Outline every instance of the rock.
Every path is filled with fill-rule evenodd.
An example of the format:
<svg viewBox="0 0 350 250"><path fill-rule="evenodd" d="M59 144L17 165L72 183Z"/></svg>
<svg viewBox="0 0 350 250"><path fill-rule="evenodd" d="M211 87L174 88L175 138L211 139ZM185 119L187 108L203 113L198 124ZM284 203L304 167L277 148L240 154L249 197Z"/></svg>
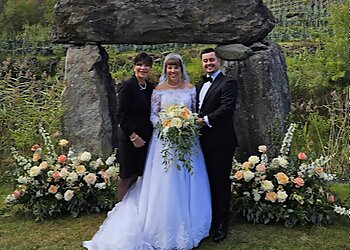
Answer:
<svg viewBox="0 0 350 250"><path fill-rule="evenodd" d="M221 44L241 43L247 45L260 41L272 30L274 18L266 6L259 0L232 0L228 1L218 0L195 0L191 1L177 0L160 1L156 0L133 1L119 0L105 0L101 1L81 0L59 0L55 6L53 32L53 41L59 43L68 43L83 44L89 42L112 44L146 44L169 43L188 43Z"/></svg>
<svg viewBox="0 0 350 250"><path fill-rule="evenodd" d="M114 83L108 71L108 59L106 51L101 47L94 45L87 45L85 46L72 46L67 50L65 73L66 87L62 94L62 104L65 109L62 119L62 132L65 138L69 139L74 147L76 153L86 150L95 155L100 155L107 156L113 151L115 139L116 122L115 121L115 96Z"/></svg>
<svg viewBox="0 0 350 250"><path fill-rule="evenodd" d="M222 45L215 48L217 49L215 49L220 58L230 61L235 60L242 60L253 54L253 50L248 47L247 47L242 44L231 44L227 45Z"/></svg>
<svg viewBox="0 0 350 250"><path fill-rule="evenodd" d="M259 42L257 42L250 46L250 48L254 51L265 50L269 49L268 45L264 45L266 44Z"/></svg>
<svg viewBox="0 0 350 250"><path fill-rule="evenodd" d="M258 154L257 146L264 144L268 146L268 156L274 156L278 155L281 143L287 128L286 119L290 111L291 105L290 89L289 89L286 64L282 49L278 44L270 43L267 50L256 51L253 55L242 61L224 61L224 70L226 74L236 79L239 87L239 96L237 103L234 122L239 144L236 156L241 161L246 161L248 156Z"/></svg>

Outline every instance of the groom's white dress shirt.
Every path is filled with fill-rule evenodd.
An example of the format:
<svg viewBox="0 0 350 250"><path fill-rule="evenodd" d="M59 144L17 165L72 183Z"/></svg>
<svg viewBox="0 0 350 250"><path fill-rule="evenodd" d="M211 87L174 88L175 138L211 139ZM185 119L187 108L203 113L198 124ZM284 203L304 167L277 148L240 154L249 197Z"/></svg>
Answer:
<svg viewBox="0 0 350 250"><path fill-rule="evenodd" d="M210 76L208 74L207 77L211 77L212 78L212 82L208 81L204 83L202 88L199 94L199 110L200 110L203 103L203 101L207 93L207 92L212 84L215 80L218 75L219 73L220 75L221 70L219 70ZM203 118L206 124L210 127L213 127L210 124L208 117L209 116L204 116Z"/></svg>

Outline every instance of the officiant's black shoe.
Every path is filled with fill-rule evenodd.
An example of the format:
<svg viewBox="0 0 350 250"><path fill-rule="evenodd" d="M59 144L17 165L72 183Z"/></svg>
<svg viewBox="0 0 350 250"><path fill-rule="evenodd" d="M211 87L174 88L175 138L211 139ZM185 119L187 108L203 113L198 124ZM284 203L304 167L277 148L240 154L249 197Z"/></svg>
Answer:
<svg viewBox="0 0 350 250"><path fill-rule="evenodd" d="M225 239L227 236L228 231L227 226L226 226L223 224L219 224L215 230L214 231L212 241L213 239L213 242L217 243Z"/></svg>

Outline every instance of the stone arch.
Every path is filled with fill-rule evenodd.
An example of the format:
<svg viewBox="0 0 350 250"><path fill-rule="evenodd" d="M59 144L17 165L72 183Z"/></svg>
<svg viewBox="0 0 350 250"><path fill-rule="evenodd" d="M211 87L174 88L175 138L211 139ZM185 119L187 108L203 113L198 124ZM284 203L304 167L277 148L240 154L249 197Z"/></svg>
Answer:
<svg viewBox="0 0 350 250"><path fill-rule="evenodd" d="M85 149L97 154L109 154L114 146L116 121L114 116L116 101L114 95L113 80L108 71L108 55L100 44L138 44L185 43L216 44L220 55L224 60L223 71L237 80L242 94L238 101L235 123L237 128L240 146L239 155L243 158L255 152L258 144L266 144L272 148L275 143L270 136L269 131L280 135L284 133L286 124L285 120L290 109L290 97L284 57L281 48L276 44L264 41L264 39L273 27L273 16L261 1L257 0L248 1L244 0L218 1L200 0L169 0L165 2L157 0L134 1L116 0L101 0L97 1L81 0L59 0L55 7L53 42L71 44L66 56L66 76L67 86L63 94L62 102L67 108L62 121L62 132L71 139L77 150ZM277 154L277 148L272 153Z"/></svg>

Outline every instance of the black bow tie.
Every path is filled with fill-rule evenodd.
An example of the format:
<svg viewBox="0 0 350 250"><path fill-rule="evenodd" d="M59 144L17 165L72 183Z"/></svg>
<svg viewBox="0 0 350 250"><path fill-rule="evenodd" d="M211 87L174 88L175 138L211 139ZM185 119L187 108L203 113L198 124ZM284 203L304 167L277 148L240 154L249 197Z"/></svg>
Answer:
<svg viewBox="0 0 350 250"><path fill-rule="evenodd" d="M203 79L204 83L207 82L211 82L212 84L213 80L211 76L207 77L208 76L203 76Z"/></svg>

